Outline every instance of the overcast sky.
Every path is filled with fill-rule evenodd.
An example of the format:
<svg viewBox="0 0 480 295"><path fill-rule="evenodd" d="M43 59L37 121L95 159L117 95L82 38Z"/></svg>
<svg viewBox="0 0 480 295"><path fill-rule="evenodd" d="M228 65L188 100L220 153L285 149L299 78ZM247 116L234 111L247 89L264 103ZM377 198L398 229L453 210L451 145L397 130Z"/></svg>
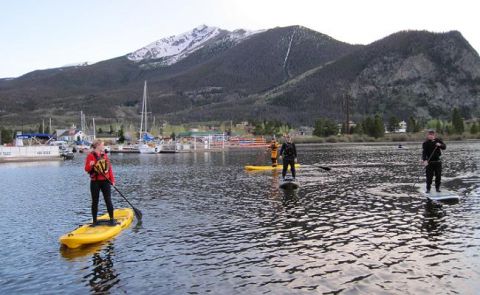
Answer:
<svg viewBox="0 0 480 295"><path fill-rule="evenodd" d="M155 0L40 0L0 0L0 77L15 77L36 69L51 68L85 61L94 62L124 55L161 38L185 32L203 24L230 30L241 28L253 30L272 28L278 26L301 25L348 43L367 44L401 30L427 30L437 32L459 30L478 52L480 48L480 33L479 1L411 0L394 1L382 0L225 0Z"/></svg>

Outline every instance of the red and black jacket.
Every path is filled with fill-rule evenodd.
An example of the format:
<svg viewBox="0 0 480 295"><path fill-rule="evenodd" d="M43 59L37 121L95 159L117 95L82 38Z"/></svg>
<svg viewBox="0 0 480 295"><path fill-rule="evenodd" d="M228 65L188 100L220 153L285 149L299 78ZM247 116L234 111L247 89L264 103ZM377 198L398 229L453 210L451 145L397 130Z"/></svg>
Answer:
<svg viewBox="0 0 480 295"><path fill-rule="evenodd" d="M99 181L106 180L106 179L103 175L99 174L96 173L93 168L97 161L103 158L107 162L108 166L108 171L105 176L107 176L108 180L110 180L110 182L114 184L115 182L112 166L109 159L107 155L103 153L99 154L94 151L91 151L86 158L85 167L85 171L90 174L90 177L92 181Z"/></svg>

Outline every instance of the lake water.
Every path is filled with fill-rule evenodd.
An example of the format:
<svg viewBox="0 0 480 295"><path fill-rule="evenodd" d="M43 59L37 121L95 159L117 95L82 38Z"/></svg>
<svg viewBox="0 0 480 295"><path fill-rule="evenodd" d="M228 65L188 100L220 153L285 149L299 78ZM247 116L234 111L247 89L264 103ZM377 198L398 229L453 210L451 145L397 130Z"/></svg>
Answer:
<svg viewBox="0 0 480 295"><path fill-rule="evenodd" d="M480 287L480 180L479 176L480 142L448 143L444 156L444 188L460 192L462 199L456 204L431 205L411 186L423 172L418 164L420 144L407 144L400 150L394 144L298 146L299 160L303 165L297 175L302 187L295 193L278 190L280 174L271 172L246 173L243 165L268 163L269 155L260 150L155 155L115 154L111 156L118 187L143 214L143 224L134 224L115 238L103 244L72 251L61 250L57 238L90 220L89 179L83 171L84 155L78 153L73 161L11 164L0 164L0 234L2 238L0 272L0 294L83 294L87 293L136 294L315 294L323 293L361 294L435 294L478 294ZM113 197L115 207L128 207L115 191ZM318 166L332 167L331 171L323 171ZM101 198L100 211L106 211Z"/></svg>

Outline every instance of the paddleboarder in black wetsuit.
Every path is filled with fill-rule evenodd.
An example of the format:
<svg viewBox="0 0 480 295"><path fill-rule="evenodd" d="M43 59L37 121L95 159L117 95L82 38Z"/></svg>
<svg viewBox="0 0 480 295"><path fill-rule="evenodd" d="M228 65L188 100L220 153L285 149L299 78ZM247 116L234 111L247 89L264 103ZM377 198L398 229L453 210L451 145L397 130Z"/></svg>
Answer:
<svg viewBox="0 0 480 295"><path fill-rule="evenodd" d="M422 148L422 156L423 164L426 168L426 193L429 193L430 191L433 180L433 176L435 176L435 187L437 192L440 192L442 165L440 157L441 155L441 150L445 150L446 146L441 139L436 138L435 131L429 130L427 133L427 140L423 143Z"/></svg>
<svg viewBox="0 0 480 295"><path fill-rule="evenodd" d="M291 137L287 135L285 138L286 142L282 144L280 151L280 158L283 158L283 164L282 177L284 181L288 167L289 164L290 166L292 176L294 181L296 176L295 169L295 163L297 160L297 156L296 147L294 143L292 141Z"/></svg>

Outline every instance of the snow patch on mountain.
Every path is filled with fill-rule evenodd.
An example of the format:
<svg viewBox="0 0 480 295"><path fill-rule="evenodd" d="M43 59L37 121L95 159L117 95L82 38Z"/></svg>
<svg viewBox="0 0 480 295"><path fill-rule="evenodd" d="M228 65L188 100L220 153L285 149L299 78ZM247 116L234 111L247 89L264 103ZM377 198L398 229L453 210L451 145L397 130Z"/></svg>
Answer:
<svg viewBox="0 0 480 295"><path fill-rule="evenodd" d="M196 28L191 31L182 34L161 39L150 44L128 55L127 58L133 61L141 61L147 59L155 59L166 58L165 63L169 65L174 63L181 59L185 56L199 49L204 43L218 35L220 33L220 29L215 27L209 27L204 25Z"/></svg>
<svg viewBox="0 0 480 295"><path fill-rule="evenodd" d="M156 60L161 59L160 63L165 66L171 65L181 60L215 40L219 42L227 40L237 43L261 31L248 31L241 29L231 32L220 29L216 27L210 27L205 25L201 25L191 31L161 39L146 46L127 55L128 60L137 62L154 59Z"/></svg>
<svg viewBox="0 0 480 295"><path fill-rule="evenodd" d="M90 63L88 62L76 62L78 63L73 63L67 64L62 66L61 68L72 67L81 67L90 65Z"/></svg>

